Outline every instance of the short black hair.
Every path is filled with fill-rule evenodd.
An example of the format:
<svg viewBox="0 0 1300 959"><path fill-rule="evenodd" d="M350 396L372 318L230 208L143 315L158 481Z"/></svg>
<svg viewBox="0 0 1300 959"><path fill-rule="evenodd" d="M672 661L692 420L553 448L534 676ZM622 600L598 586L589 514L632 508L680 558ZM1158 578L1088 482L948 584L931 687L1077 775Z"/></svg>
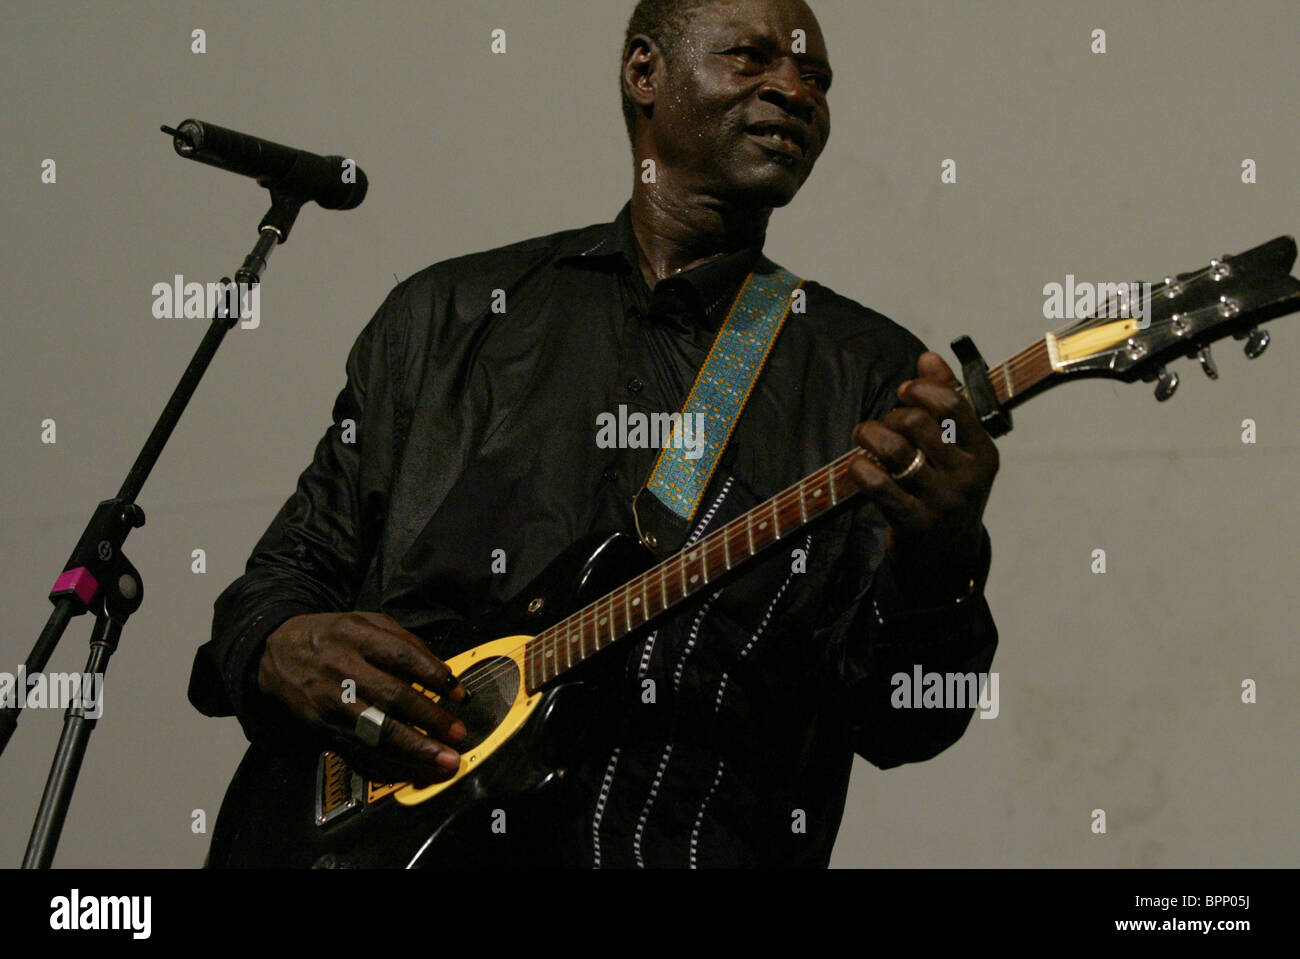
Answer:
<svg viewBox="0 0 1300 959"><path fill-rule="evenodd" d="M691 16L695 11L714 0L639 0L632 14L625 35L620 61L619 86L623 112L629 140L634 139L637 108L628 97L623 87L622 64L627 52L629 43L634 36L644 34L654 40L666 59L672 59L685 33Z"/></svg>

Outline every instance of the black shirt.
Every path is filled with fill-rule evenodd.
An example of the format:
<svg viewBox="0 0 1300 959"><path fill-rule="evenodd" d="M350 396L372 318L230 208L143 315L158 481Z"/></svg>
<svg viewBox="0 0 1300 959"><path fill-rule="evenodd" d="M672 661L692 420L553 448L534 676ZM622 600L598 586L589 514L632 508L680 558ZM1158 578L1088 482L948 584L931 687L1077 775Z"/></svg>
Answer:
<svg viewBox="0 0 1300 959"><path fill-rule="evenodd" d="M615 220L436 263L396 286L357 339L327 432L293 494L255 547L243 574L216 599L212 640L199 649L191 678L190 699L205 715L238 715L250 739L273 741L284 719L256 690L255 669L266 635L294 614L353 609L380 610L421 635L436 635L436 626L499 607L528 584L564 547L593 530L634 528L630 502L653 468L657 448L605 449L596 444L600 413L678 411L745 276L772 264L755 248L735 252L647 287L639 266L628 203ZM925 671L987 672L998 638L981 590L990 559L986 535L976 593L966 601L929 609L910 609L893 581L882 514L860 495L756 557L745 570L666 615L655 628L602 654L622 669L601 722L612 731L608 748L579 765L570 775L580 800L567 836L565 862L603 866L826 865L839 827L854 752L883 768L932 757L961 736L972 709L892 709L890 677L921 663ZM896 387L914 374L922 343L888 319L810 280L804 314L790 314L691 524L696 536L718 527L850 449L853 426L896 406Z"/></svg>

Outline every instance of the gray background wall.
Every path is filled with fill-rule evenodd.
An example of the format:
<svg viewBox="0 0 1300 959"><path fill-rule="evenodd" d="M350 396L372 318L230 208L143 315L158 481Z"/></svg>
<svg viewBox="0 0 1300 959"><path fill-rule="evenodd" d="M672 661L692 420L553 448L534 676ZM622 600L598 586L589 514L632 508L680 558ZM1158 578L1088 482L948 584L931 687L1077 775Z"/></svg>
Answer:
<svg viewBox="0 0 1300 959"><path fill-rule="evenodd" d="M214 814L244 742L235 722L203 719L184 700L191 653L209 632L212 605L290 490L326 425L350 342L394 283L437 259L612 217L630 191L632 169L617 102L616 65L630 1L5 4L0 13L2 283L0 605L0 669L14 672L47 616L47 591L95 502L112 494L203 330L200 320L153 320L151 286L178 273L206 282L233 270L249 245L266 196L249 181L179 160L157 126L193 116L311 149L354 156L372 179L365 206L346 215L307 208L265 277L262 328L229 336L141 498L149 521L127 544L146 581L147 599L112 666L106 703L56 861L63 865L198 865L208 838L190 832L192 809ZM1296 329L1283 319L1267 356L1250 365L1232 343L1219 350L1222 381L1213 385L1185 362L1180 395L1158 406L1146 388L1096 383L1061 388L1018 412L986 518L995 544L989 598L1000 626L1001 716L973 722L963 741L931 762L882 773L859 760L834 861L837 866L1276 866L1297 864L1295 611ZM1300 228L1293 3L883 3L816 1L836 71L830 146L800 197L772 219L771 257L897 319L935 347L966 331L997 361L1043 335L1042 286L1071 274L1095 281L1161 277ZM29 711L0 767L0 864L18 864L62 715ZM80 670L89 620L78 620L49 668ZM940 185L939 163L957 159L958 184ZM1259 704L1240 703L1242 679L1259 681ZM489 53L490 30L507 30L508 54ZM1089 53L1091 29L1107 30L1109 53ZM1089 572L1092 549L1107 549L1109 573ZM1239 182L1244 157L1258 161L1258 184ZM1090 832L1091 809L1107 810L1108 834ZM57 420L57 445L39 442L43 418ZM207 30L207 54L190 53L192 29ZM193 548L207 550L207 574L190 573ZM57 184L39 182L45 157L57 160ZM1258 443L1241 443L1242 419L1258 422Z"/></svg>

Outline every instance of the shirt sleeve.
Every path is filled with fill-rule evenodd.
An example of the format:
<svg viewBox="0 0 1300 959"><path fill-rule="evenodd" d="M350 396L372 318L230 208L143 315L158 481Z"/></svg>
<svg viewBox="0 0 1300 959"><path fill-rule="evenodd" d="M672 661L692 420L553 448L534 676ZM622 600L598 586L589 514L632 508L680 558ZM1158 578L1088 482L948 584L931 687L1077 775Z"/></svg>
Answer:
<svg viewBox="0 0 1300 959"><path fill-rule="evenodd" d="M938 708L915 707L909 688L905 698L898 692L920 674L973 675L977 688L990 667L997 644L997 630L983 592L991 561L991 545L987 530L981 528L981 550L971 590L933 605L920 605L900 588L886 543L888 525L876 504L864 499L855 506L838 595L844 597L829 625L828 664L839 717L857 754L882 769L931 758L959 740L971 719L974 703ZM864 419L878 419L897 404L897 385L915 373L915 355L904 372L888 380L874 401L864 406Z"/></svg>
<svg viewBox="0 0 1300 959"><path fill-rule="evenodd" d="M351 610L374 550L386 503L385 477L392 437L390 330L400 317L398 289L394 290L356 339L346 362L346 384L333 404L332 423L316 446L312 461L299 478L294 491L255 546L242 574L215 599L211 639L196 651L188 691L190 702L206 716L236 715L250 741L276 743L297 742L306 730L287 710L257 692L256 671L267 636L293 615Z"/></svg>

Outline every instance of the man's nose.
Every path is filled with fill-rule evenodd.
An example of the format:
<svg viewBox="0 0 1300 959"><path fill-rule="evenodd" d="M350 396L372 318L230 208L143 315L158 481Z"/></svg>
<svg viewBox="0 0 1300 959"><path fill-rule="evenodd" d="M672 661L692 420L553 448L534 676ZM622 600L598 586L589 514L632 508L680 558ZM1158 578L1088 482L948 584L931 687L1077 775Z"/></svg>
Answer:
<svg viewBox="0 0 1300 959"><path fill-rule="evenodd" d="M774 62L773 68L759 94L760 98L777 104L800 120L811 125L815 116L816 103L812 95L803 81L799 63L792 57L783 57Z"/></svg>

